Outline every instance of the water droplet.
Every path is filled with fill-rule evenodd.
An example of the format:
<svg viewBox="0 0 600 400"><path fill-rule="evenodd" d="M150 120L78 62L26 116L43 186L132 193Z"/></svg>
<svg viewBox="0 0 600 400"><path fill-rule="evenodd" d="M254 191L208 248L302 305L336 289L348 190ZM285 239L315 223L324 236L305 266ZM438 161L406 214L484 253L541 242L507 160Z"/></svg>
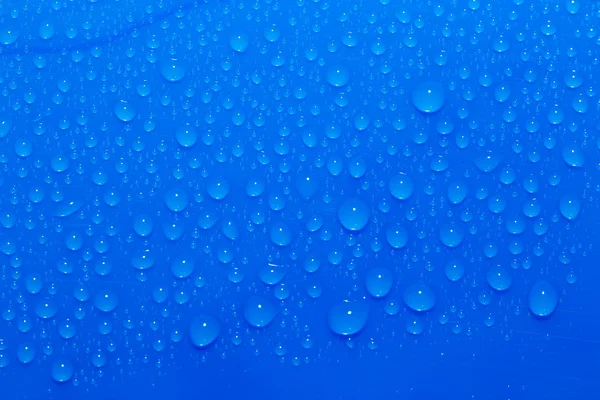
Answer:
<svg viewBox="0 0 600 400"><path fill-rule="evenodd" d="M370 295L376 298L381 298L387 295L391 291L393 284L393 274L389 269L381 267L377 267L369 270L366 275L365 284L366 288Z"/></svg>
<svg viewBox="0 0 600 400"><path fill-rule="evenodd" d="M440 228L440 232L439 234L441 242L448 247L452 248L457 247L461 244L464 238L464 232L461 227L454 224L445 224Z"/></svg>
<svg viewBox="0 0 600 400"><path fill-rule="evenodd" d="M180 212L186 209L189 203L188 197L186 192L181 188L173 188L164 193L164 202L168 209L174 212Z"/></svg>
<svg viewBox="0 0 600 400"><path fill-rule="evenodd" d="M236 33L231 36L230 39L229 43L231 48L235 51L239 53L242 53L246 51L249 45L249 39L247 34L239 32L241 33Z"/></svg>
<svg viewBox="0 0 600 400"><path fill-rule="evenodd" d="M193 261L183 256L180 256L171 262L170 270L172 274L175 278L182 279L188 278L194 271L195 265Z"/></svg>
<svg viewBox="0 0 600 400"><path fill-rule="evenodd" d="M136 112L133 106L126 101L121 100L120 102L115 105L114 112L118 119L124 122L129 122L133 120L136 116Z"/></svg>
<svg viewBox="0 0 600 400"><path fill-rule="evenodd" d="M259 279L264 283L270 286L276 285L282 281L286 274L286 269L281 266L273 264L269 264L261 269L260 268L259 275Z"/></svg>
<svg viewBox="0 0 600 400"><path fill-rule="evenodd" d="M182 80L185 76L187 71L187 66L185 62L181 60L175 58L171 58L163 62L161 68L161 74L163 78L169 82L178 82Z"/></svg>
<svg viewBox="0 0 600 400"><path fill-rule="evenodd" d="M575 220L578 216L580 212L581 208L581 203L578 197L570 194L564 194L560 199L559 205L560 211L563 216L564 217L569 220Z"/></svg>
<svg viewBox="0 0 600 400"><path fill-rule="evenodd" d="M425 324L422 318L413 315L408 318L405 323L405 329L407 333L417 336L415 335L420 335L424 332L425 328Z"/></svg>
<svg viewBox="0 0 600 400"><path fill-rule="evenodd" d="M42 300L36 305L35 312L38 317L42 319L49 319L53 318L56 314L58 310L58 306L54 300L48 298Z"/></svg>
<svg viewBox="0 0 600 400"><path fill-rule="evenodd" d="M292 241L292 231L287 225L282 222L277 222L271 227L270 232L270 238L273 243L278 246L284 247L290 245Z"/></svg>
<svg viewBox="0 0 600 400"><path fill-rule="evenodd" d="M445 267L445 274L448 279L453 282L457 282L464 276L465 270L463 264L459 261L454 260L447 263Z"/></svg>
<svg viewBox="0 0 600 400"><path fill-rule="evenodd" d="M585 162L585 157L583 151L578 147L574 144L569 144L564 147L562 153L562 157L565 163L572 167L583 167Z"/></svg>
<svg viewBox="0 0 600 400"><path fill-rule="evenodd" d="M118 304L118 300L116 294L111 291L107 290L100 290L94 298L94 307L100 311L108 313L114 311Z"/></svg>
<svg viewBox="0 0 600 400"><path fill-rule="evenodd" d="M532 313L533 314L539 317L546 317L552 314L556 309L558 302L558 293L551 283L542 280L535 283L532 287L529 294L528 303L529 308Z"/></svg>
<svg viewBox="0 0 600 400"><path fill-rule="evenodd" d="M423 82L414 87L411 93L411 100L416 109L424 113L433 113L439 111L444 106L445 98L444 89L442 84L433 82Z"/></svg>
<svg viewBox="0 0 600 400"><path fill-rule="evenodd" d="M215 342L219 335L221 330L220 323L214 318L210 316L197 316L192 318L189 329L189 336L193 345L199 348L204 348Z"/></svg>
<svg viewBox="0 0 600 400"><path fill-rule="evenodd" d="M177 129L176 134L176 138L178 142L182 147L187 148L194 146L196 144L199 134L198 130L194 126L187 124Z"/></svg>
<svg viewBox="0 0 600 400"><path fill-rule="evenodd" d="M338 335L345 336L350 336L359 333L365 326L368 320L369 314L369 307L366 301L362 300L356 301L344 301L333 306L330 310L328 316L328 324L331 331Z"/></svg>
<svg viewBox="0 0 600 400"><path fill-rule="evenodd" d="M392 248L399 249L405 247L408 241L408 232L401 224L396 224L389 227L386 231L386 239L388 243Z"/></svg>
<svg viewBox="0 0 600 400"><path fill-rule="evenodd" d="M144 214L140 214L134 218L134 229L137 234L142 237L148 237L152 233L154 224L152 220L148 215Z"/></svg>
<svg viewBox="0 0 600 400"><path fill-rule="evenodd" d="M260 297L254 296L247 301L244 308L244 317L250 325L256 328L263 328L269 325L275 317L277 313L276 307L272 303L265 299Z"/></svg>
<svg viewBox="0 0 600 400"><path fill-rule="evenodd" d="M448 200L449 200L451 204L460 204L466 197L468 193L468 189L465 183L459 182L456 182L449 184L447 191Z"/></svg>
<svg viewBox="0 0 600 400"><path fill-rule="evenodd" d="M414 189L414 185L412 179L405 174L402 173L392 178L391 178L388 184L388 188L391 195L400 200L407 200L412 194Z"/></svg>
<svg viewBox="0 0 600 400"><path fill-rule="evenodd" d="M32 362L35 357L35 349L31 343L22 343L18 346L17 353L17 357L19 361L23 364L28 364Z"/></svg>
<svg viewBox="0 0 600 400"><path fill-rule="evenodd" d="M405 305L414 311L423 312L430 310L434 307L436 300L433 290L425 283L415 283L406 288L404 292L403 298Z"/></svg>
<svg viewBox="0 0 600 400"><path fill-rule="evenodd" d="M207 187L207 191L210 197L216 200L223 200L229 193L230 188L229 184L226 180L222 178L218 178L209 183Z"/></svg>
<svg viewBox="0 0 600 400"><path fill-rule="evenodd" d="M370 208L366 203L359 199L353 198L343 203L338 210L338 219L344 228L350 231L359 231L365 228L370 219Z"/></svg>
<svg viewBox="0 0 600 400"><path fill-rule="evenodd" d="M330 68L327 74L327 80L329 84L335 87L341 87L345 86L348 82L350 77L349 71L345 67L341 66L335 66Z"/></svg>
<svg viewBox="0 0 600 400"><path fill-rule="evenodd" d="M489 269L487 275L487 282L489 286L498 291L506 291L511 287L513 280L512 276L508 270L501 266L494 266Z"/></svg>
<svg viewBox="0 0 600 400"><path fill-rule="evenodd" d="M74 368L71 362L65 359L60 359L55 361L52 365L52 369L51 374L53 380L59 383L63 383L69 381L72 377L74 373Z"/></svg>

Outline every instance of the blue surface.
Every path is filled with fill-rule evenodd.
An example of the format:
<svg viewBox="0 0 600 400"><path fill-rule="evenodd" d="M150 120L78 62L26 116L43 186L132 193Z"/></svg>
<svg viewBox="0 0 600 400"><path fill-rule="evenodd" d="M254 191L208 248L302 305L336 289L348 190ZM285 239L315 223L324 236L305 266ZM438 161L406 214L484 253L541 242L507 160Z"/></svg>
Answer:
<svg viewBox="0 0 600 400"><path fill-rule="evenodd" d="M406 2L397 0L199 1L9 1L0 2L0 375L1 399L314 399L600 399L599 281L597 225L600 188L597 3L580 1Z"/></svg>

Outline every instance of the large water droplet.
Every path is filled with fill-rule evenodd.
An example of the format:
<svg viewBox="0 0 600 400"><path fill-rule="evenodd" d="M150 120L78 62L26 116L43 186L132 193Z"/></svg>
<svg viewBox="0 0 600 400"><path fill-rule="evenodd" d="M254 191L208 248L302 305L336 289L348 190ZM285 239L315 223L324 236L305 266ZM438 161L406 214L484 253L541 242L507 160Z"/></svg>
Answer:
<svg viewBox="0 0 600 400"><path fill-rule="evenodd" d="M376 298L380 298L385 296L389 293L392 288L393 284L393 274L389 269L381 267L376 267L368 271L366 275L365 284L366 288L370 295Z"/></svg>
<svg viewBox="0 0 600 400"><path fill-rule="evenodd" d="M185 190L181 188L172 188L167 191L164 195L164 200L165 204L170 211L176 212L180 212L186 209L189 203L189 199Z"/></svg>
<svg viewBox="0 0 600 400"><path fill-rule="evenodd" d="M284 247L290 245L292 241L292 231L287 225L282 222L277 222L271 227L270 232L270 238L273 243L278 246Z"/></svg>
<svg viewBox="0 0 600 400"><path fill-rule="evenodd" d="M59 383L63 383L69 381L72 377L74 372L74 368L71 362L65 359L60 359L55 361L52 365L52 369L51 374L53 380Z"/></svg>
<svg viewBox="0 0 600 400"><path fill-rule="evenodd" d="M115 105L114 112L118 119L124 122L129 122L133 120L136 116L136 112L133 106L127 102L122 100Z"/></svg>
<svg viewBox="0 0 600 400"><path fill-rule="evenodd" d="M340 66L335 66L330 68L327 74L327 80L329 84L335 87L343 87L348 83L349 79L349 72L346 67Z"/></svg>
<svg viewBox="0 0 600 400"><path fill-rule="evenodd" d="M229 193L230 188L229 184L225 179L221 178L217 178L209 183L207 187L207 191L210 197L216 200L223 200Z"/></svg>
<svg viewBox="0 0 600 400"><path fill-rule="evenodd" d="M402 173L392 178L391 178L388 184L388 188L391 195L400 200L407 200L412 194L414 189L414 185L412 180L407 174Z"/></svg>
<svg viewBox="0 0 600 400"><path fill-rule="evenodd" d="M551 283L541 280L534 284L529 293L528 304L530 311L535 315L539 317L547 317L555 311L558 303L558 293Z"/></svg>
<svg viewBox="0 0 600 400"><path fill-rule="evenodd" d="M501 266L494 266L489 269L487 275L487 282L489 286L498 291L503 291L507 290L511 287L513 280L512 276L508 270Z"/></svg>
<svg viewBox="0 0 600 400"><path fill-rule="evenodd" d="M259 279L264 283L270 286L276 285L282 281L286 274L286 269L281 266L273 264L268 264L268 265L260 269L259 274Z"/></svg>
<svg viewBox="0 0 600 400"><path fill-rule="evenodd" d="M161 74L164 79L170 82L179 82L185 77L187 69L187 65L184 61L179 59L172 58L163 62L161 68Z"/></svg>
<svg viewBox="0 0 600 400"><path fill-rule="evenodd" d="M572 167L583 167L585 163L585 157L583 152L577 145L573 144L569 144L564 146L562 153L563 161L568 165Z"/></svg>
<svg viewBox="0 0 600 400"><path fill-rule="evenodd" d="M359 231L365 228L370 219L370 209L368 205L361 200L354 198L343 203L338 210L338 219L344 228L350 231Z"/></svg>
<svg viewBox="0 0 600 400"><path fill-rule="evenodd" d="M459 261L454 260L447 263L445 267L445 274L448 279L453 282L457 282L464 276L465 270L463 264Z"/></svg>
<svg viewBox="0 0 600 400"><path fill-rule="evenodd" d="M396 224L389 227L386 231L386 239L388 243L392 248L396 249L400 249L406 246L408 239L408 232L401 224Z"/></svg>
<svg viewBox="0 0 600 400"><path fill-rule="evenodd" d="M194 272L195 266L194 262L186 257L180 256L171 262L171 266L170 267L172 275L176 278L180 279L184 279L190 276Z"/></svg>
<svg viewBox="0 0 600 400"><path fill-rule="evenodd" d="M249 39L247 34L239 32L232 35L229 42L231 48L235 51L241 53L245 52L247 50L249 43Z"/></svg>
<svg viewBox="0 0 600 400"><path fill-rule="evenodd" d="M176 134L176 138L179 144L183 147L188 148L193 146L196 144L199 134L198 130L194 126L187 124L177 129Z"/></svg>
<svg viewBox="0 0 600 400"><path fill-rule="evenodd" d="M244 308L244 316L247 322L252 326L256 328L263 328L269 325L275 317L277 313L276 307L269 301L260 297L254 296L247 301Z"/></svg>
<svg viewBox="0 0 600 400"><path fill-rule="evenodd" d="M418 312L424 312L430 310L434 307L436 301L436 297L432 289L426 283L415 283L406 288L403 296L404 304L411 309Z"/></svg>
<svg viewBox="0 0 600 400"><path fill-rule="evenodd" d="M366 301L362 300L357 301L344 301L333 306L330 310L328 316L328 324L331 331L338 335L345 336L350 336L359 333L365 326L368 320L369 314L369 307Z"/></svg>
<svg viewBox="0 0 600 400"><path fill-rule="evenodd" d="M118 304L118 300L116 294L111 291L107 290L100 290L94 298L94 307L100 311L108 313L114 311Z"/></svg>
<svg viewBox="0 0 600 400"><path fill-rule="evenodd" d="M411 93L411 100L416 109L424 113L433 113L439 111L444 106L445 98L444 89L442 84L433 82L423 82L414 87Z"/></svg>
<svg viewBox="0 0 600 400"><path fill-rule="evenodd" d="M26 342L27 343L22 343L18 346L17 353L17 357L19 361L23 364L28 364L34 360L35 356L35 350L34 346L30 343Z"/></svg>
<svg viewBox="0 0 600 400"><path fill-rule="evenodd" d="M199 348L203 348L208 346L214 342L219 336L221 327L219 321L210 316L197 316L192 318L189 329L189 336L193 345Z"/></svg>
<svg viewBox="0 0 600 400"><path fill-rule="evenodd" d="M569 220L575 220L578 216L580 212L581 208L581 203L578 197L571 194L565 194L560 198L559 205L560 211L563 216L564 217Z"/></svg>
<svg viewBox="0 0 600 400"><path fill-rule="evenodd" d="M448 247L453 248L459 246L462 242L464 238L464 233L463 228L459 226L454 224L444 224L440 229L440 234L439 232L441 242Z"/></svg>

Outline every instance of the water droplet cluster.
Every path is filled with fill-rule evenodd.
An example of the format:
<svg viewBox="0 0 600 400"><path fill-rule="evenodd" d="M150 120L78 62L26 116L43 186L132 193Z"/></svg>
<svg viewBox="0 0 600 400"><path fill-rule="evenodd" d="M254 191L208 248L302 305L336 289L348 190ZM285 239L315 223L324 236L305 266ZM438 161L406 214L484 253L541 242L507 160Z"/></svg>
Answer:
<svg viewBox="0 0 600 400"><path fill-rule="evenodd" d="M598 207L599 178L598 95L596 91L597 39L592 4L575 0L557 4L516 1L485 5L478 0L451 3L374 1L261 1L252 2L187 2L176 7L159 0L137 8L133 2L119 5L121 18L109 21L113 5L93 1L81 10L64 2L43 3L43 11L16 4L0 13L0 369L40 363L56 383L82 385L102 378L107 365L134 368L135 362L169 364L178 348L188 346L187 358L227 357L235 351L265 352L295 365L313 362L335 344L377 350L380 344L416 340L435 330L452 335L484 335L491 326L509 340L511 324L548 324L568 296L592 246L581 240L591 226L587 214Z"/></svg>

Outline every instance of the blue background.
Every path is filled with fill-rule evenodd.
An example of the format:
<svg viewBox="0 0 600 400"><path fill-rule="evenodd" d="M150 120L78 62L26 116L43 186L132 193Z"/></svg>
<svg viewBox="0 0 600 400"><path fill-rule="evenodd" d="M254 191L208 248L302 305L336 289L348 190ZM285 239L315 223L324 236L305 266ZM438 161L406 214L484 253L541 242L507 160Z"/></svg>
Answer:
<svg viewBox="0 0 600 400"><path fill-rule="evenodd" d="M244 398L279 399L543 399L600 398L597 243L599 172L596 5L592 2L476 1L403 2L399 1L99 1L7 1L0 3L0 277L1 399ZM328 312L343 300L368 303L369 321L350 339L335 335L328 325ZM528 309L528 292L540 278L551 282L561 299L554 314L537 319ZM205 349L194 348L188 337L190 321L196 315L211 315L221 327L217 340ZM404 292L414 282L426 282L437 296L432 310L420 314L401 304ZM343 227L339 211L344 202L355 197L370 210L366 227L353 233ZM424 113L411 95L421 82L439 82L445 94L438 112ZM273 305L278 313L266 328L255 329L244 316L244 307L254 295ZM385 267L394 277L390 294L375 300L364 281L374 267ZM502 294L488 286L486 272L497 264L508 269L514 281ZM388 188L388 181L403 172L415 183L410 198L399 201ZM270 262L286 269L283 285L265 285L259 273ZM394 250L386 240L386 230L397 222L407 230L407 246ZM74 372L64 384L52 380L52 364L59 359L70 360ZM560 202L567 194L581 202L579 215L571 221L560 213ZM178 280L169 268L181 256L195 264L191 277ZM448 223L459 226L465 236L454 249L440 239ZM115 311L101 312L93 297L108 290L119 301ZM464 263L466 275L456 283L447 279L444 266L452 259ZM448 192L458 181L469 189L465 200L453 205ZM292 243L278 247L271 231L283 225ZM349 82L337 86L328 79L333 67L344 70ZM539 217L526 217L522 207L533 199L541 207ZM59 327L68 319L77 329L74 338L62 338ZM487 203L496 195L507 201L506 209L495 214ZM214 199L214 183L227 182L226 198ZM177 137L186 126L197 134L193 144ZM513 219L525 225L524 232L515 234L505 225ZM154 262L145 270L136 261L145 250ZM320 260L318 272L308 272L303 268L310 257ZM33 360L24 366L22 345L34 347ZM417 320L424 332L413 336L405 325ZM257 196L248 196L247 184L256 182L263 188ZM168 224L181 227L181 237L169 240ZM32 275L44 282L40 293L31 293ZM307 223L315 214L323 223L319 230L308 229ZM275 195L286 200L282 211L269 205ZM158 303L153 291L167 288L167 301ZM489 172L480 166L486 155L497 163ZM36 308L47 303L53 312L43 319ZM143 217L153 221L146 236L138 220ZM366 165L366 174L354 177L352 165ZM549 229L543 235L534 231L541 218ZM107 361L100 367L91 360L99 351ZM202 228L203 215L211 215L216 223ZM173 190L187 198L182 204L172 199ZM313 299L309 288L319 286L323 294ZM388 313L390 302L401 305L396 315ZM275 354L278 344L287 349L284 355ZM498 88L511 88L506 100ZM233 270L244 276L234 284ZM68 160L66 170L57 167L61 160ZM550 115L559 109L561 121Z"/></svg>

